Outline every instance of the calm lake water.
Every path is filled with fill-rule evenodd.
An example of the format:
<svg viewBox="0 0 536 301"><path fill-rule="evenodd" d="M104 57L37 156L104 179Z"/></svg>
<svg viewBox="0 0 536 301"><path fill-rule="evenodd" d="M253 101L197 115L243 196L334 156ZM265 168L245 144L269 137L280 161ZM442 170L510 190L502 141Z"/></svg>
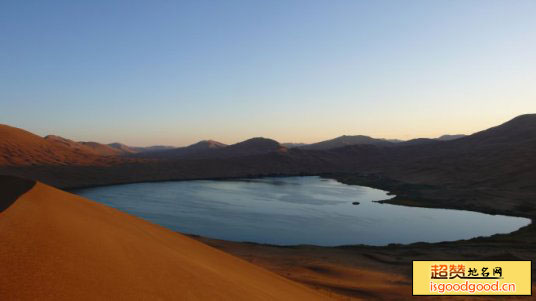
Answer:
<svg viewBox="0 0 536 301"><path fill-rule="evenodd" d="M381 245L392 243L433 242L448 241L511 232L530 223L530 219L492 215L460 210L432 209L380 204L372 201L392 198L384 191L363 186L345 185L334 180L315 177L279 177L273 178L216 181L209 180L129 184L76 190L75 193L180 232L227 240L285 245L308 244L328 246L356 244ZM351 203L360 202L358 206Z"/></svg>

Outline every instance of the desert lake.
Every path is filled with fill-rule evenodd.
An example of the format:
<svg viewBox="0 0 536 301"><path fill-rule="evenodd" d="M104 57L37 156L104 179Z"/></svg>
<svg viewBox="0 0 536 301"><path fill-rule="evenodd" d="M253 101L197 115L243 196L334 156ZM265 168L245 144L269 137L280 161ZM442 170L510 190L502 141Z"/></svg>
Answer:
<svg viewBox="0 0 536 301"><path fill-rule="evenodd" d="M307 177L282 177L229 180L204 180L140 183L80 189L72 192L180 232L227 240L283 245L311 244L325 246L350 245L354 244L385 245L392 243L435 242L459 240L502 233L509 233L529 224L531 220L526 218L486 214L462 210L434 209L383 204L374 202L391 198L386 191L360 186L342 184L334 180L311 176Z"/></svg>

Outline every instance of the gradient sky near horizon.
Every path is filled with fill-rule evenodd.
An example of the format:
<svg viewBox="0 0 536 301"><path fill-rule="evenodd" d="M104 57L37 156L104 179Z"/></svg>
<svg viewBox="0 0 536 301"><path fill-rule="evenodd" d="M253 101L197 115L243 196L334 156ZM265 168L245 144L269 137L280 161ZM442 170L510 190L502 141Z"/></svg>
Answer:
<svg viewBox="0 0 536 301"><path fill-rule="evenodd" d="M40 135L55 134L75 140L109 142L118 141L132 145L186 145L202 139L212 139L231 144L257 135L284 142L314 142L342 135L362 134L377 137L406 139L461 133L469 134L504 122L520 114L536 112L536 1L289 1L19 1L1 0L0 5L0 122L25 129Z"/></svg>

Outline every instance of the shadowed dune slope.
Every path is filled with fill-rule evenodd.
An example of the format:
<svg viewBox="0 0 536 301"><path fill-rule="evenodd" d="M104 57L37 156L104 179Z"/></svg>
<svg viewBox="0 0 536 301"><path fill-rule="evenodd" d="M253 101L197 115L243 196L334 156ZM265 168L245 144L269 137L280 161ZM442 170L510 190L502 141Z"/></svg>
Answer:
<svg viewBox="0 0 536 301"><path fill-rule="evenodd" d="M21 195L29 190L35 185L35 181L21 179L16 177L0 175L0 212L6 209Z"/></svg>
<svg viewBox="0 0 536 301"><path fill-rule="evenodd" d="M231 300L327 300L326 296L311 289L182 235L111 208L54 188L38 182L0 214L0 293L2 300Z"/></svg>

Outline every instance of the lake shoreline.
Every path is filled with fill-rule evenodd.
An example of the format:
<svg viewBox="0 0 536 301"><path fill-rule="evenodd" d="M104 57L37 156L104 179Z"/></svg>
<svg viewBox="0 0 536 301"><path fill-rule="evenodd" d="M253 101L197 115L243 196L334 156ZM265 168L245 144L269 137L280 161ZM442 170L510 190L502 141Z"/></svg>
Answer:
<svg viewBox="0 0 536 301"><path fill-rule="evenodd" d="M283 246L312 245L330 247L360 245L383 246L421 242L436 243L513 232L531 223L530 219L522 217L497 216L465 210L428 208L404 206L382 205L381 201L394 195L385 190L368 186L350 185L330 178L315 176L285 177L240 178L229 180L207 180L152 182L94 188L71 191L82 196L151 221L182 233L233 241L242 241ZM468 228L462 224L469 220L472 226ZM360 201L362 206L354 207L355 201Z"/></svg>
<svg viewBox="0 0 536 301"><path fill-rule="evenodd" d="M397 174L392 172L389 177L360 173L317 173L259 174L254 176L220 177L199 177L195 180L221 180L270 176L282 177L293 176L310 176L314 175L334 179L343 183L361 185L388 191L398 196L389 201L397 205L470 210L483 213L505 215L531 218L532 224L511 233L451 242L429 243L416 243L408 245L391 245L382 247L368 246L321 247L314 246L282 247L224 241L198 237L202 242L273 271L285 277L315 288L322 288L347 297L369 298L380 291L377 287L368 287L361 281L364 274L368 278L370 272L381 273L377 282L384 286L393 290L393 299L405 299L411 295L411 268L413 260L531 260L536 262L536 210L530 204L531 195L524 192L491 190L492 193L482 194L481 191L490 187L479 187L453 190L441 189L441 185L435 185L433 190L429 186L408 188L403 186L403 182L388 180ZM154 180L149 182L175 181L185 181L193 179L180 177L176 179L167 177L158 181ZM106 181L108 185L148 182L149 181L125 181L121 183ZM392 275L397 275L399 284L392 284ZM536 280L536 267L533 267L533 287ZM504 199L512 200L511 204L504 205ZM348 278L346 282L340 284L341 278ZM103 185L84 185L88 187L97 187ZM529 206L521 206L527 202Z"/></svg>
<svg viewBox="0 0 536 301"><path fill-rule="evenodd" d="M192 237L212 246L260 265L291 279L311 286L328 289L348 297L369 298L377 291L377 287L371 287L359 282L361 277L371 271L379 274L377 282L393 294L393 298L404 299L411 295L412 260L529 260L536 261L536 214L519 206L509 210L498 210L490 208L477 200L465 208L455 202L449 202L450 193L443 193L440 198L430 198L431 194L437 193L441 188L426 186L413 186L376 175L334 174L323 174L322 177L334 179L346 184L360 185L385 190L397 196L395 198L381 202L396 205L416 207L469 210L490 214L498 214L530 218L532 223L511 233L447 242L429 243L393 244L386 246L353 245L334 247L308 246L282 246L226 241L197 236ZM536 269L533 265L532 280L534 289L536 280ZM507 199L517 195L512 192L498 196ZM402 279L392 282L393 275Z"/></svg>
<svg viewBox="0 0 536 301"><path fill-rule="evenodd" d="M407 299L411 294L412 260L529 260L536 261L536 215L520 206L505 210L490 208L482 201L469 204L448 201L459 197L460 193L451 199L450 194L437 187L423 186L408 186L403 183L375 175L337 174L320 174L321 177L333 179L349 185L361 185L388 191L397 197L379 202L397 205L415 207L469 210L489 214L497 214L530 218L532 223L511 233L447 242L428 243L394 244L386 246L353 245L333 247L327 247L306 245L296 246L282 246L242 242L225 241L198 236L190 236L205 243L278 273L283 276L316 288L323 288L348 297L369 298L377 292L377 287L362 282L362 277L378 277L375 281L381 286L383 291L397 299ZM536 280L536 270L533 266L532 280L534 288ZM429 197L435 193L442 193L440 198ZM508 199L507 193L501 197ZM369 276L372 270L375 276Z"/></svg>
<svg viewBox="0 0 536 301"><path fill-rule="evenodd" d="M281 276L301 283L318 290L325 290L341 297L376 298L407 299L411 294L411 261L416 260L536 260L536 227L532 224L509 234L497 234L490 237L481 237L451 242L427 243L416 243L405 245L371 246L359 245L332 247L324 247L308 245L296 246L279 246L250 243L225 241L197 236L189 236L204 243L277 273ZM532 273L534 282L536 273Z"/></svg>
<svg viewBox="0 0 536 301"><path fill-rule="evenodd" d="M223 181L247 179L278 178L312 176L316 176L328 179L333 179L341 183L349 185L358 185L388 191L388 195L395 195L395 197L390 199L376 201L374 202L412 207L465 210L494 215L502 215L516 217L525 217L533 219L536 215L521 211L508 211L480 206L476 206L464 207L454 202L450 202L444 198L439 199L431 198L424 199L421 195L421 189L438 189L437 187L424 185L414 185L382 177L375 174L343 173L303 173L293 174L270 174L243 176L227 177L207 177L185 178L131 181L115 182L100 184L61 186L59 188L68 192L92 188L115 186L124 185L146 183L183 182L190 181ZM446 189L441 189L442 194L448 194Z"/></svg>

